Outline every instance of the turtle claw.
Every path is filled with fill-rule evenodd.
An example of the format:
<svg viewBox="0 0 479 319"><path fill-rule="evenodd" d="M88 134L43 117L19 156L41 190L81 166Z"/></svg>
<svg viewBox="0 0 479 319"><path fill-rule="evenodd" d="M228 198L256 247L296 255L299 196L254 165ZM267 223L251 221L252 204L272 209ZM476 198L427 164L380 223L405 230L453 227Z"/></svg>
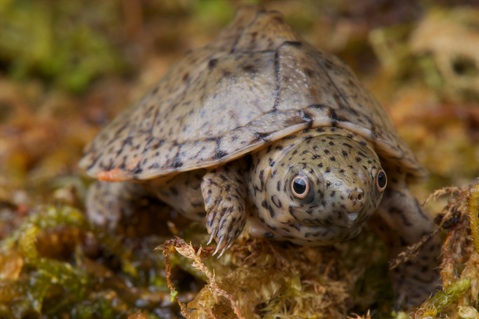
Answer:
<svg viewBox="0 0 479 319"><path fill-rule="evenodd" d="M217 245L215 250L212 255L214 256L218 253L219 253L217 257L218 258L219 258L230 248L232 244L229 239L228 239L226 243L224 243L224 238L221 238Z"/></svg>
<svg viewBox="0 0 479 319"><path fill-rule="evenodd" d="M224 167L208 172L203 178L201 186L206 212L206 224L210 236L207 244L209 244L214 240L218 243L213 255L219 254L218 258L227 250L242 231L246 222L245 200L246 196L246 189L242 180L243 174L239 163L233 163Z"/></svg>
<svg viewBox="0 0 479 319"><path fill-rule="evenodd" d="M207 224L212 226L207 228L211 230L211 233L207 245L209 245L213 240L213 239L217 241L217 245L213 255L219 253L218 258L222 256L226 250L230 247L235 239L236 239L243 228L244 225L241 223L237 223L235 219L230 219L224 216L218 221L213 221Z"/></svg>
<svg viewBox="0 0 479 319"><path fill-rule="evenodd" d="M214 239L215 238L215 234L213 233L211 233L211 234L206 244L206 245L210 245Z"/></svg>
<svg viewBox="0 0 479 319"><path fill-rule="evenodd" d="M213 256L220 252L220 255L219 253L218 258L222 256L225 250L225 245L223 244L224 242L224 237L222 237L219 241L214 252L213 251Z"/></svg>

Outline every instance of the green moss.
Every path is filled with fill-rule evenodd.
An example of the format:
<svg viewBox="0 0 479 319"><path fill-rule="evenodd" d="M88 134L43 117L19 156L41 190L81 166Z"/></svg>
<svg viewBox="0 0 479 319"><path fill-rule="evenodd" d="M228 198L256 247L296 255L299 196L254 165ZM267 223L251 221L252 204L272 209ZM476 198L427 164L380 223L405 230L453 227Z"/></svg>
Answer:
<svg viewBox="0 0 479 319"><path fill-rule="evenodd" d="M30 315L35 317L39 315L54 316L61 314L68 314L74 318L116 318L141 309L151 310L154 319L154 311L168 295L163 273L164 265L161 255L152 253L153 247L134 250L128 245L123 245L121 237L116 237L92 226L87 223L84 215L77 208L66 206L46 206L30 216L9 236L1 242L0 274L5 280L0 281L0 314L10 318L25 318ZM95 253L91 257L83 240L87 237L99 244L95 244L101 254ZM96 255L97 261L92 260Z"/></svg>

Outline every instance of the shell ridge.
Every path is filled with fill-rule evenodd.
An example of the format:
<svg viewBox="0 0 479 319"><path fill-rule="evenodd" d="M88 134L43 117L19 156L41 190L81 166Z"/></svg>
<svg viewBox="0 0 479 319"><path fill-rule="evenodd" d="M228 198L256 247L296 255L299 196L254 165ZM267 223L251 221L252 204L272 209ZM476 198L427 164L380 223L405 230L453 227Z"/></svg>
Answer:
<svg viewBox="0 0 479 319"><path fill-rule="evenodd" d="M277 110L277 108L281 100L281 93L282 79L283 77L281 73L282 73L281 62L280 63L281 56L281 52L280 52L283 46L287 45L296 46L301 46L302 44L301 42L297 41L290 41L286 40L280 44L274 51L274 70L276 78L276 88L274 94L274 103L272 109L273 110Z"/></svg>
<svg viewBox="0 0 479 319"><path fill-rule="evenodd" d="M280 100L281 80L281 74L280 76L281 71L281 67L279 59L280 59L279 48L276 48L274 54L274 68L275 76L276 86L274 94L274 100L272 110L276 110Z"/></svg>
<svg viewBox="0 0 479 319"><path fill-rule="evenodd" d="M232 46L230 50L230 53L233 54L237 52L237 46L241 39L245 34L245 33L251 26L255 24L260 14L266 10L262 9L264 10L260 10L256 11L254 18L245 26L244 26L238 34L236 38L233 42Z"/></svg>
<svg viewBox="0 0 479 319"><path fill-rule="evenodd" d="M236 53L242 51L256 52L266 50L275 51L284 41L290 41L294 42L299 40L299 36L293 31L291 27L284 22L283 15L276 11L271 11L261 10L256 12L253 19L251 19L249 23L240 27L239 35L234 42L233 49L229 53Z"/></svg>

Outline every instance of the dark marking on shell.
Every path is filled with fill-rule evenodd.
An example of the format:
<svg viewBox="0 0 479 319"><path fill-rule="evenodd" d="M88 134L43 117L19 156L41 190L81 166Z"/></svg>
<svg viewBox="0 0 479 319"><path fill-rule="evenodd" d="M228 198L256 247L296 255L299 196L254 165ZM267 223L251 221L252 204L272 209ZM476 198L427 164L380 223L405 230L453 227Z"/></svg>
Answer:
<svg viewBox="0 0 479 319"><path fill-rule="evenodd" d="M331 123L332 127L337 127L338 123L338 117L336 111L332 108L330 108L329 111L329 116L331 120Z"/></svg>
<svg viewBox="0 0 479 319"><path fill-rule="evenodd" d="M131 172L131 173L136 175L141 173L143 170L143 169L139 164L135 166L136 167L132 169Z"/></svg>
<svg viewBox="0 0 479 319"><path fill-rule="evenodd" d="M214 58L212 60L211 58L208 62L208 68L211 69L212 69L217 65L218 59Z"/></svg>
<svg viewBox="0 0 479 319"><path fill-rule="evenodd" d="M248 73L257 73L257 70L255 66L251 64L247 64L247 65L242 66L242 70Z"/></svg>
<svg viewBox="0 0 479 319"><path fill-rule="evenodd" d="M220 159L228 155L228 153L221 150L217 150L215 154L215 159Z"/></svg>
<svg viewBox="0 0 479 319"><path fill-rule="evenodd" d="M303 110L300 113L301 120L303 121L303 122L308 124L307 128L309 128L311 127L313 123L313 119L312 116Z"/></svg>
<svg viewBox="0 0 479 319"><path fill-rule="evenodd" d="M255 136L255 140L258 140L269 141L268 136L269 138L270 133L265 133L257 132L253 135Z"/></svg>

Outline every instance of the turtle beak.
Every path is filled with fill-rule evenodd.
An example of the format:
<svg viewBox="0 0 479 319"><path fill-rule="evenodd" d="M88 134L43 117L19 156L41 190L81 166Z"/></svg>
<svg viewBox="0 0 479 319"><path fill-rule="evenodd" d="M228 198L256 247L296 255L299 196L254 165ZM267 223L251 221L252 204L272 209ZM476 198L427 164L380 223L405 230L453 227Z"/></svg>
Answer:
<svg viewBox="0 0 479 319"><path fill-rule="evenodd" d="M355 212L349 212L347 215L349 221L353 222L354 223L357 219L359 216L359 214Z"/></svg>

